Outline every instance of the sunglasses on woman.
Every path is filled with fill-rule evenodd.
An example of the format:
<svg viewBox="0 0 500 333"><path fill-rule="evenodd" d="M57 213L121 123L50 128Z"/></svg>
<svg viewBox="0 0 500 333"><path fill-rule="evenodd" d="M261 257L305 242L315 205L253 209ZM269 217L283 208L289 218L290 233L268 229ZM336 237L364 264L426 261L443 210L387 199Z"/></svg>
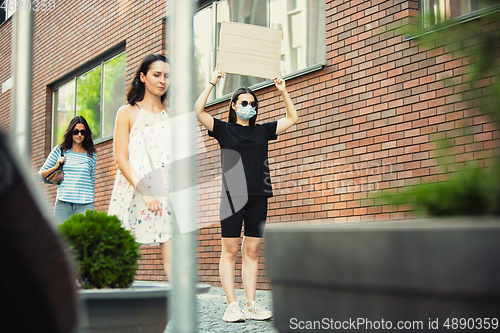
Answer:
<svg viewBox="0 0 500 333"><path fill-rule="evenodd" d="M74 129L72 132L72 134L76 136L76 134L77 136L80 132L82 136L85 136L87 132L86 130L80 130Z"/></svg>
<svg viewBox="0 0 500 333"><path fill-rule="evenodd" d="M242 101L241 104L242 107L246 107L249 103L247 102L249 101ZM257 102L253 101L250 104L253 108L257 107Z"/></svg>

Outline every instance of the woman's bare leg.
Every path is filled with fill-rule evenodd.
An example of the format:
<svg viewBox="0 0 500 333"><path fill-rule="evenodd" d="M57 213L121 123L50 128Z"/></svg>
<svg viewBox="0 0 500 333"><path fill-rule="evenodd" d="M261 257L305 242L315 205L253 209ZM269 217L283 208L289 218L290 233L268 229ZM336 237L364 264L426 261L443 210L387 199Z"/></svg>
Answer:
<svg viewBox="0 0 500 333"><path fill-rule="evenodd" d="M247 306L251 306L249 302L255 300L256 287L257 283L258 269L258 252L259 248L262 238L245 236L243 239L242 248L243 259L242 268L242 277L245 294Z"/></svg>
<svg viewBox="0 0 500 333"><path fill-rule="evenodd" d="M163 260L164 270L166 275L167 281L171 282L171 261L170 252L171 254L170 245L170 240L160 244Z"/></svg>
<svg viewBox="0 0 500 333"><path fill-rule="evenodd" d="M239 238L232 238L222 237L222 251L220 261L219 270L222 286L227 298L227 303L228 305L235 301L236 301L235 292L235 264L238 251Z"/></svg>

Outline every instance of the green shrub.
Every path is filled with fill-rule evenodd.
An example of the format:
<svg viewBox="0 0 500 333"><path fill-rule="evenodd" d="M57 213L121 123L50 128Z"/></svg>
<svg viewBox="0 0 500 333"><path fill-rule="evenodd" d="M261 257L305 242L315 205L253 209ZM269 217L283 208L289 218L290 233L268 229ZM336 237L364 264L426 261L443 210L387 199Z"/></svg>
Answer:
<svg viewBox="0 0 500 333"><path fill-rule="evenodd" d="M129 231L121 227L120 220L115 216L108 216L105 212L89 211L84 214L74 215L58 227L59 231L68 241L76 259L81 286L86 289L107 287L114 288L125 288L131 285L138 267L139 251L139 245Z"/></svg>
<svg viewBox="0 0 500 333"><path fill-rule="evenodd" d="M432 183L423 183L412 187L408 187L397 193L380 193L375 195L377 205L399 206L409 204L413 205L413 211L419 215L423 213L429 216L485 215L500 215L500 175L498 166L488 169L475 165L452 174L449 180Z"/></svg>

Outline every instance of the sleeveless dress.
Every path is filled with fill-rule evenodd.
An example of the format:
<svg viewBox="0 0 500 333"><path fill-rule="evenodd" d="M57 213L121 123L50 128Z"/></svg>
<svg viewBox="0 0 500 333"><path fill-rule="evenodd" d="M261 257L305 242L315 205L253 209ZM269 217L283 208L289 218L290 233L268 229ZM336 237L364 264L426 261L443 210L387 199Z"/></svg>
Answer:
<svg viewBox="0 0 500 333"><path fill-rule="evenodd" d="M159 200L162 206L162 215L153 213L148 210L141 193L129 184L118 168L108 210L108 215L116 215L120 220L124 228L131 231L137 242L144 244L162 243L170 239L172 235L173 208L168 193L168 176L170 172L169 119L168 115L164 110L156 115L139 107L140 110L129 134L129 143L128 148L129 162L133 171L149 189L152 194Z"/></svg>

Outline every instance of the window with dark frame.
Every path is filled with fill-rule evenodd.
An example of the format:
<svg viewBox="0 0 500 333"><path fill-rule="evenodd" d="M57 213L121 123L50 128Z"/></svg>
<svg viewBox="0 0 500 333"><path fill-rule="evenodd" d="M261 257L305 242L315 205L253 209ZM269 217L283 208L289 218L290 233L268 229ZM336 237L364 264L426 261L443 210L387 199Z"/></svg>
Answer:
<svg viewBox="0 0 500 333"><path fill-rule="evenodd" d="M269 27L282 30L283 36L281 62L281 75L285 76L325 62L326 57L325 36L325 0L234 0L204 1L197 1L199 8L193 19L194 27L195 71L197 75L197 94L201 93L210 79L217 60L217 48L221 22L238 22ZM239 87L252 87L267 80L261 78L228 74L225 79L220 81L209 100L213 100L231 93Z"/></svg>
<svg viewBox="0 0 500 333"><path fill-rule="evenodd" d="M59 144L69 123L74 116L81 115L86 119L92 131L94 140L110 137L113 133L115 117L118 108L126 103L125 79L126 73L126 56L124 51L120 53L103 59L90 66L85 66L85 70L78 72L65 79L64 82L53 87L52 98L52 127L51 138L52 146Z"/></svg>

